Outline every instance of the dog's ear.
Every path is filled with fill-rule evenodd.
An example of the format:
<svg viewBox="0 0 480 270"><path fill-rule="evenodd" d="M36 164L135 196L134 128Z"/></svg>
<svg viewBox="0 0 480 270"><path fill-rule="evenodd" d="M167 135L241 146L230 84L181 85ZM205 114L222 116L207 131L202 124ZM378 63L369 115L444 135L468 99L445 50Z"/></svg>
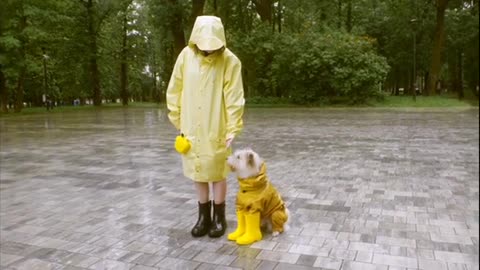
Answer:
<svg viewBox="0 0 480 270"><path fill-rule="evenodd" d="M248 156L247 160L247 164L251 167L254 167L255 166L255 162L253 153L249 153Z"/></svg>

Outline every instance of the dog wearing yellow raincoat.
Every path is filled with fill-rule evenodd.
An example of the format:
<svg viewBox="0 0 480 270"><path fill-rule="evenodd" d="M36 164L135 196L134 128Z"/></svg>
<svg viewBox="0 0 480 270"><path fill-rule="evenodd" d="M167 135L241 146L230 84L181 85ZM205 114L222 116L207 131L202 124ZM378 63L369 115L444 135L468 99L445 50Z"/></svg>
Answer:
<svg viewBox="0 0 480 270"><path fill-rule="evenodd" d="M253 243L262 239L261 227L261 223L265 222L272 227L272 235L276 236L285 230L288 217L288 211L280 195L269 180L266 174L266 165L256 152L250 149L237 150L227 161L232 171L236 173L239 184L239 189L236 200L237 229L228 235L228 239L240 245L247 245Z"/></svg>

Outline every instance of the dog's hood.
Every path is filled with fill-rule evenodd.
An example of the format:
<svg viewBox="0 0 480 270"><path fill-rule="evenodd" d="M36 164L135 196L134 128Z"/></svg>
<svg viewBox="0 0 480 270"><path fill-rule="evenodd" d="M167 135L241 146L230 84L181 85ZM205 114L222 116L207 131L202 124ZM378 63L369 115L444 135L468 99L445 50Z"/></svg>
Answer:
<svg viewBox="0 0 480 270"><path fill-rule="evenodd" d="M262 188L266 186L268 182L268 180L266 176L266 167L265 163L263 163L260 170L260 173L256 176L248 178L238 179L239 180L240 190L245 191L252 190L256 190Z"/></svg>
<svg viewBox="0 0 480 270"><path fill-rule="evenodd" d="M223 25L220 18L215 16L198 16L194 24L189 42L189 46L192 47L197 46L201 50L207 51L208 50L216 50L226 46L226 41L224 29Z"/></svg>

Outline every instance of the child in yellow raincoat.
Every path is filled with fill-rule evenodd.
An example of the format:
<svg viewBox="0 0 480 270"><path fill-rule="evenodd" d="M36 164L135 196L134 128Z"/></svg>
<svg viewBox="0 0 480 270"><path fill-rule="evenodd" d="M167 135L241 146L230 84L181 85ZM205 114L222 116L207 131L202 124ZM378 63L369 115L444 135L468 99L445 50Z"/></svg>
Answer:
<svg viewBox="0 0 480 270"><path fill-rule="evenodd" d="M243 127L242 119L244 104L244 96L241 73L241 62L226 46L224 29L220 18L213 16L200 16L196 19L188 45L178 56L168 87L166 97L170 121L191 143L190 151L182 155L184 175L194 181L198 199L199 211L198 220L191 232L194 237L203 236L207 234L211 237L220 237L225 233L226 227L225 213L226 177L229 172L226 160L231 151L230 146L233 140L239 133ZM213 211L213 220L211 216L211 203L209 199L209 188L208 183L212 183L214 196Z"/></svg>

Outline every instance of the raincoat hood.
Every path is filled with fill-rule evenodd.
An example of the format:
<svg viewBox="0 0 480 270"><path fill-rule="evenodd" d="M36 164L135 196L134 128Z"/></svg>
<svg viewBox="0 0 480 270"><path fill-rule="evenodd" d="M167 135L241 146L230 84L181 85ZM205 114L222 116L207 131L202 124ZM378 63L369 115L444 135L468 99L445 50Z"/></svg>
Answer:
<svg viewBox="0 0 480 270"><path fill-rule="evenodd" d="M194 24L189 42L189 46L192 47L197 46L200 50L205 51L211 51L219 49L226 46L226 40L223 25L220 18L213 16L198 16Z"/></svg>
<svg viewBox="0 0 480 270"><path fill-rule="evenodd" d="M249 191L250 190L255 190L264 188L267 184L268 180L266 176L266 167L265 163L263 163L260 170L260 173L256 176L248 178L241 178L237 179L239 180L240 189L243 190Z"/></svg>

